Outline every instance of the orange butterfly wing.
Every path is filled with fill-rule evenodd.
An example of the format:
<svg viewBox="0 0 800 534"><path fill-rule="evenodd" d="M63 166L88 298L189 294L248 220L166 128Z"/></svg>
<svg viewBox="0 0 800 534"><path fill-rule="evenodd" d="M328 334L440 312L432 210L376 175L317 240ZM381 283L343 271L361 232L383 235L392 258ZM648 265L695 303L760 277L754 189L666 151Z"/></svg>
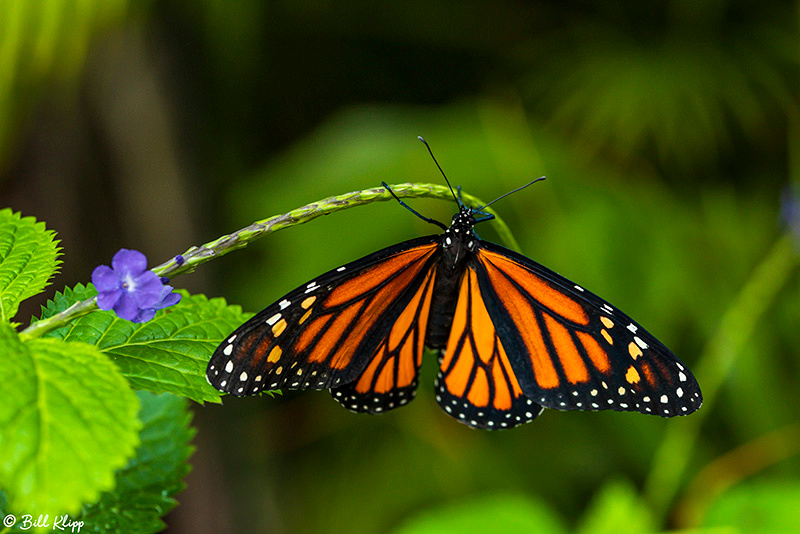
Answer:
<svg viewBox="0 0 800 534"><path fill-rule="evenodd" d="M417 346L407 340L393 345L397 324L407 324L408 337L425 336L424 327L415 326L407 317L407 310L412 308L419 314L428 312L431 289L421 295L421 287L431 288L438 243L434 236L413 240L393 246L331 271L294 290L244 323L216 349L209 363L206 375L210 384L219 390L239 396L256 394L263 390L286 389L322 389L350 383L362 374L376 355L405 364L409 346ZM408 372L404 369L396 378L404 386L408 385ZM381 355L384 339L388 341L387 354ZM415 347L411 356L415 358L417 351ZM375 382L378 389L384 382ZM387 375L378 372L378 378Z"/></svg>
<svg viewBox="0 0 800 534"><path fill-rule="evenodd" d="M352 382L332 389L331 392L335 399L353 412L378 414L403 405L415 397L416 392L419 368L421 364L436 272L435 268L430 268L413 297L405 307L373 353L367 366L358 378Z"/></svg>
<svg viewBox="0 0 800 534"><path fill-rule="evenodd" d="M565 410L594 410L609 409L647 413L669 417L691 413L701 406L702 396L695 378L674 354L632 319L609 304L581 287L525 257L498 246L483 242L476 256L479 288L496 329L509 355L509 360L525 396L547 408Z"/></svg>
<svg viewBox="0 0 800 534"><path fill-rule="evenodd" d="M472 267L468 267L461 281L453 322L446 348L440 359L440 371L436 381L436 400L446 412L464 424L476 428L492 429L509 428L531 421L541 413L542 408L524 395L511 364L505 347L498 334L478 285L478 275Z"/></svg>

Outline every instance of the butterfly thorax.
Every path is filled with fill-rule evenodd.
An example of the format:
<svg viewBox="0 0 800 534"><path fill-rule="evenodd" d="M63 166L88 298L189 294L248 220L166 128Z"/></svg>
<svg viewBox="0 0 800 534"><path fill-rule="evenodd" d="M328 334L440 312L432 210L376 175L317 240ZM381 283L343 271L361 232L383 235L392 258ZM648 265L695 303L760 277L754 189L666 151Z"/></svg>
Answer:
<svg viewBox="0 0 800 534"><path fill-rule="evenodd" d="M441 252L437 268L435 284L427 330L426 345L432 348L444 348L447 342L457 301L460 282L468 262L479 248L479 241L472 231L476 221L470 209L462 207L461 211L453 216L451 225L441 236Z"/></svg>

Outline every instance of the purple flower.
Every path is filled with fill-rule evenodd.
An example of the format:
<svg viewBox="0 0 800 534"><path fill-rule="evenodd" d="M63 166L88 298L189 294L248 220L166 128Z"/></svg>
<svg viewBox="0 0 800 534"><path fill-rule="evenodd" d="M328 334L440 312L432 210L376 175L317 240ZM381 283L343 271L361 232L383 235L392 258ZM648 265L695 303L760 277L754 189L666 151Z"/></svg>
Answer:
<svg viewBox="0 0 800 534"><path fill-rule="evenodd" d="M800 240L800 185L796 184L791 184L786 187L782 193L781 204L781 215L783 222L796 237Z"/></svg>
<svg viewBox="0 0 800 534"><path fill-rule="evenodd" d="M173 293L173 287L168 285L163 285L160 297L154 306L149 308L140 309L136 317L131 321L139 323L150 321L158 310L177 304L181 299L181 295L177 293Z"/></svg>
<svg viewBox="0 0 800 534"><path fill-rule="evenodd" d="M143 253L134 250L122 249L113 256L111 268L105 265L98 266L92 273L92 282L98 291L97 302L99 308L103 310L114 310L118 317L135 322L146 322L153 318L157 310L177 303L182 296L172 292L173 288L164 284L156 274L146 269L147 260Z"/></svg>

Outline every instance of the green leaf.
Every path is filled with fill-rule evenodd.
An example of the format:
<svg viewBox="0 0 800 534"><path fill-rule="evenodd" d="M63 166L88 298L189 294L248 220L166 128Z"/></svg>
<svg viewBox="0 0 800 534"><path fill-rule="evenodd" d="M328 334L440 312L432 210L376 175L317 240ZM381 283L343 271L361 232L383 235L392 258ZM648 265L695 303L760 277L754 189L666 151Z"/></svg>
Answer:
<svg viewBox="0 0 800 534"><path fill-rule="evenodd" d="M183 298L178 305L159 311L154 319L146 323L134 323L118 318L112 311L96 311L75 321L66 327L50 332L48 336L58 337L67 341L81 341L95 345L112 359L134 388L147 390L157 393L171 393L200 402L220 402L219 392L209 385L205 377L205 369L213 351L227 334L247 319L238 306L228 306L222 298L209 299L202 295L190 296L183 292ZM41 318L46 318L80 300L94 296L97 292L91 287L78 286L57 296L46 307Z"/></svg>
<svg viewBox="0 0 800 534"><path fill-rule="evenodd" d="M798 511L800 507L800 484L796 482L778 482L766 483L762 482L735 487L721 495L710 508L703 523L707 527L734 527L741 532L775 533L796 532L798 527Z"/></svg>
<svg viewBox="0 0 800 534"><path fill-rule="evenodd" d="M55 339L37 339L23 343L9 326L0 324L0 478L0 486L7 495L9 510L27 513L31 511L53 514L77 511L82 503L96 500L100 492L113 487L115 469L122 467L133 454L138 442L138 401L118 369L93 346L80 343L68 343Z"/></svg>
<svg viewBox="0 0 800 534"><path fill-rule="evenodd" d="M604 485L593 498L581 521L580 528L576 531L580 534L616 534L620 532L633 533L648 533L656 531L655 522L649 509L630 482L626 481L614 481Z"/></svg>
<svg viewBox="0 0 800 534"><path fill-rule="evenodd" d="M32 217L23 217L7 208L0 211L0 319L8 321L15 316L21 301L42 291L52 276L57 272L59 249L54 239L55 233L45 229L44 223L39 223Z"/></svg>
<svg viewBox="0 0 800 534"><path fill-rule="evenodd" d="M412 519L396 531L397 534L472 534L501 532L505 534L525 534L533 532L544 532L555 534L567 532L563 522L544 504L526 495L502 494L477 499L423 513Z"/></svg>
<svg viewBox="0 0 800 534"><path fill-rule="evenodd" d="M46 306L42 307L40 319L33 318L32 322L39 320L46 319L56 314L65 310L76 303L93 297L97 295L96 289L90 284L88 285L78 284L73 288L65 287L62 293L57 291L52 300L48 300ZM69 327L63 327L65 333ZM64 337L62 335L55 337Z"/></svg>
<svg viewBox="0 0 800 534"><path fill-rule="evenodd" d="M165 528L161 518L178 503L173 497L185 488L182 478L191 470L187 461L194 449L188 444L195 432L190 425L191 417L186 400L169 394L158 395L140 390L137 394L141 403L140 417L143 427L140 433L141 443L136 455L126 468L117 473L117 483L114 491L105 493L97 503L84 507L80 520L84 522L83 532L144 534L160 532Z"/></svg>

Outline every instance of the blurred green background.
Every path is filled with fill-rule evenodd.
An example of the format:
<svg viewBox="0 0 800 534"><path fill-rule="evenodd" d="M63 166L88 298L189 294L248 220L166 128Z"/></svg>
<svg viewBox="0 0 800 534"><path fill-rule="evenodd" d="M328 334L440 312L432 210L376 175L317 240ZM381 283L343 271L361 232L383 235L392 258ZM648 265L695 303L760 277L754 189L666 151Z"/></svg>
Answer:
<svg viewBox="0 0 800 534"><path fill-rule="evenodd" d="M313 0L255 1L0 0L0 196L3 204L43 220L60 234L66 257L54 289L88 280L90 271L121 247L143 250L153 264L257 220L336 194L389 183L442 181L417 135L425 135L452 182L487 201L542 174L549 179L496 204L526 254L607 299L646 326L695 371L707 401L698 414L671 420L626 413L546 412L531 425L496 433L469 430L440 411L432 397L435 357L424 363L418 400L380 418L349 414L323 392L227 400L223 406L196 407L197 449L180 506L167 517L171 532L214 533L645 532L791 532L800 523L800 398L798 239L781 225L781 191L800 180L799 3L752 3L739 0L643 2L410 1L393 3ZM375 203L274 234L173 283L256 311L325 270L402 240L430 233L432 228L393 203ZM425 214L448 222L454 203L416 199L410 204ZM39 301L22 312L37 314ZM492 240L491 223L480 234Z"/></svg>

